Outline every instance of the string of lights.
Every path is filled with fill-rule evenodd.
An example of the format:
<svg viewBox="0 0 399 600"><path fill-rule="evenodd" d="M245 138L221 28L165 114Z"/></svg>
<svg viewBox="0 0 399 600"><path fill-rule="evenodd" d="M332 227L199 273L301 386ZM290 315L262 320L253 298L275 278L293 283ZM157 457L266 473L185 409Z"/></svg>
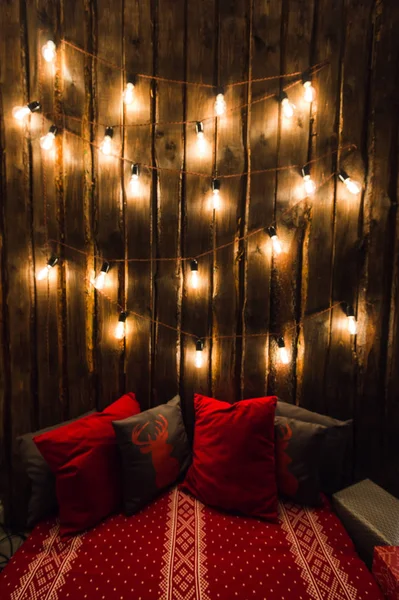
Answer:
<svg viewBox="0 0 399 600"><path fill-rule="evenodd" d="M275 339L280 349L280 355L282 363L287 364L284 357L289 355L287 351L281 353L281 348L285 348L284 334L286 336L293 331L295 331L304 324L303 323L320 316L335 309L340 306L347 319L347 326L348 330L351 335L356 335L357 331L357 324L353 309L350 305L342 301L337 301L328 307L312 313L303 315L301 319L279 331L266 331L255 333L233 334L222 335L214 334L199 336L180 327L176 327L154 318L150 316L141 314L127 307L123 307L120 303L112 299L104 290L104 285L96 286L92 279L85 277L85 282L93 284L98 293L111 304L116 307L115 327L114 332L116 339L121 340L127 335L126 325L127 319L132 316L151 323L154 325L168 329L195 340L196 346L196 352L202 352L204 348L206 340L270 337ZM70 265L69 268L75 268Z"/></svg>
<svg viewBox="0 0 399 600"><path fill-rule="evenodd" d="M173 79L154 75L136 73L134 77L139 78L181 85L188 85L212 89L218 89L220 86L203 82L197 82ZM243 80L235 82L226 83L223 87L223 89L256 83L264 82L286 78L294 77L304 74L300 71L259 78L248 80ZM127 73L127 69L95 54L91 53L67 40L63 37L59 42L81 53L123 73ZM46 60L52 63L55 59L56 47L53 41L48 41L43 47L43 53L47 56ZM127 105L133 103L133 97L134 83L128 82L125 89L124 96L124 100ZM326 65L329 61L324 61L319 65Z"/></svg>
<svg viewBox="0 0 399 600"><path fill-rule="evenodd" d="M202 139L204 138L204 122L218 118L230 113L248 108L250 106L273 98L281 102L283 108L283 112L286 118L292 118L295 113L295 106L289 100L286 92L301 83L304 85L304 99L309 103L309 90L314 98L314 87L309 88L305 87L305 83L309 83L308 76L302 77L284 87L284 91L279 97L274 93L269 93L253 99L249 102L245 102L228 108L224 97L224 93L218 93L215 102L215 113L201 118L200 120L196 119L172 121L150 121L135 123L125 124L124 129L139 127L174 125L191 125L195 126ZM120 124L106 125L102 124L97 121L91 121L87 120L86 122L97 126L101 124L104 128L104 137L109 136L112 140L113 134L113 130L122 126ZM32 112L41 108L40 102L36 102L39 106L26 112L26 107L17 107L18 111L13 116L21 121ZM133 103L133 89L127 88L123 93L124 103L129 97L129 104ZM315 74L327 66L328 62L323 62L311 68L311 73ZM73 120L77 122L84 122L82 118L71 115L63 114L63 118ZM52 113L46 113L46 117L50 120L56 116ZM49 133L53 133L55 138L57 131L57 126L53 125L54 131ZM109 150L108 154L111 154L112 142L108 143ZM52 147L50 140L52 136L49 136L50 148ZM200 124L200 133L198 130L198 124ZM289 77L289 74L282 77Z"/></svg>
<svg viewBox="0 0 399 600"><path fill-rule="evenodd" d="M189 289L198 290L201 285L201 260L208 255L214 255L223 249L263 232L268 234L273 253L276 257L285 252L284 243L279 237L277 220L251 231L246 231L243 235L193 257L135 258L109 259L78 249L59 240L48 239L47 228L47 206L44 210L46 248L48 253L52 244L66 248L85 256L101 260L101 269L91 277L85 277L86 282L94 287L95 291L116 307L118 315L115 325L114 335L117 340L124 340L128 331L128 317L132 316L149 321L154 325L164 327L195 340L195 365L199 368L203 363L203 352L207 340L234 338L269 337L275 339L281 363L286 365L291 361L284 337L302 325L303 321L316 317L340 305L347 320L347 328L350 335L357 335L357 324L354 309L349 304L338 302L324 309L303 317L282 331L221 335L206 335L201 337L148 316L142 315L115 301L106 293L108 274L114 263L169 261L189 262L189 270L184 273ZM55 113L50 115L42 115L42 134L40 138L40 146L45 154L54 147L56 136L61 133L74 136L94 147L105 156L130 164L130 176L129 187L138 195L140 177L143 170L175 173L179 175L196 176L210 180L210 193L213 219L223 203L223 181L228 179L287 170L297 171L302 177L303 192L300 199L279 214L279 220L302 202L308 199L331 178L336 177L344 184L349 192L357 196L362 190L362 185L352 179L346 171L340 170L331 174L318 184L312 178L311 165L330 155L347 150L354 150L356 146L347 144L313 159L302 165L291 165L255 170L237 173L212 175L186 170L163 167L140 163L115 152L114 129L120 127L124 131L126 123L105 126L102 140L97 143L67 129L65 123L69 118L84 123L88 121L61 112L59 104L55 103ZM208 84L175 80L156 76L137 74L134 81L138 77L177 84L201 86L215 89L214 114L195 120L135 123L128 126L134 127L172 125L191 125L195 126L197 153L200 158L206 151L206 130L203 122L214 119L217 127L219 118L272 98L281 103L281 117L289 121L296 114L296 107L291 101L287 92L301 83L303 87L303 100L310 104L315 100L315 90L312 83L313 76L328 65L328 60L311 67L306 71L231 83L222 88ZM254 99L250 93L246 102L228 107L225 96L226 87L249 85L251 90L252 83L296 77L294 81L284 86L279 95L271 92ZM41 110L40 101L31 101L27 105L14 107L12 114L17 120L23 122L30 114ZM59 264L64 262L65 258L54 253L48 258L47 263L36 275L38 281L47 280L51 271ZM41 56L47 63L54 63L58 50L53 41L49 40L42 48ZM127 80L121 99L127 108L135 102L135 83ZM65 40L61 43L67 45L126 74L125 69L86 51ZM43 130L45 116L54 119L46 134ZM46 205L45 160L42 167L44 201ZM39 74L39 94L41 99L41 74ZM68 261L68 268L74 268ZM98 127L99 122L91 122Z"/></svg>
<svg viewBox="0 0 399 600"><path fill-rule="evenodd" d="M138 180L140 168L150 171L166 172L189 176L194 176L206 179L211 179L212 194L217 195L220 191L220 180L235 178L239 178L248 175L249 171L243 171L239 173L225 174L218 174L218 178L214 178L210 175L202 172L167 167L163 167L142 163L137 163L137 161L123 155L111 154L107 155L111 157L127 163L132 166L131 183ZM255 175L277 172L287 170L299 170L302 166L296 163L292 165L286 165L264 169L252 170L250 174ZM345 150L352 151L358 148L353 144L345 144L339 148L328 152L305 163L302 167L306 167L321 160L326 157ZM98 144L84 137L69 130L65 129L65 133L77 138L101 151L101 144ZM108 152L110 142L107 140L105 146ZM360 193L354 191L351 193Z"/></svg>
<svg viewBox="0 0 399 600"><path fill-rule="evenodd" d="M123 258L111 258L107 259L106 264L125 262L185 262L196 263L198 272L198 260L207 256L218 252L240 241L244 241L262 232L267 232L271 238L274 250L278 254L282 254L282 246L276 231L276 221L250 231L243 236L237 237L230 241L203 252L195 256L175 257L131 258L133 257ZM48 243L58 244L72 251L88 257L90 256L100 260L105 260L102 255L93 255L78 248L56 239L50 239ZM300 204L306 200L309 196L305 196L280 213L280 218L288 214L292 211ZM338 173L333 173L323 180L320 185L314 187L314 193Z"/></svg>

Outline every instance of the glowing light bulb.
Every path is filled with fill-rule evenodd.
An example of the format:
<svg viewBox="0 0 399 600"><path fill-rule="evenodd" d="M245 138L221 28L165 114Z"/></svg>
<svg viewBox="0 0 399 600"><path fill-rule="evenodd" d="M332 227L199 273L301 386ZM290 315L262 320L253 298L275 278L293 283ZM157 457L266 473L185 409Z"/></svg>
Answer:
<svg viewBox="0 0 399 600"><path fill-rule="evenodd" d="M212 182L213 200L213 209L217 211L220 207L220 180L216 179L215 178Z"/></svg>
<svg viewBox="0 0 399 600"><path fill-rule="evenodd" d="M351 305L347 305L346 310L347 320L347 324L348 330L351 335L356 335L357 333L357 322L355 316L353 307Z"/></svg>
<svg viewBox="0 0 399 600"><path fill-rule="evenodd" d="M287 94L284 91L281 95L281 101L283 114L287 119L291 119L293 117L295 110L295 106L288 98Z"/></svg>
<svg viewBox="0 0 399 600"><path fill-rule="evenodd" d="M139 164L136 163L132 165L131 170L131 176L129 184L132 191L135 196L138 192L139 186L139 177L140 171Z"/></svg>
<svg viewBox="0 0 399 600"><path fill-rule="evenodd" d="M46 266L38 272L36 277L38 281L41 281L48 277L49 273L54 266L58 263L58 258L56 257L52 257L48 261Z"/></svg>
<svg viewBox="0 0 399 600"><path fill-rule="evenodd" d="M314 194L316 190L316 186L313 180L311 179L310 174L310 169L308 165L306 165L306 166L302 168L302 173L305 191L307 196L308 195L312 195Z"/></svg>
<svg viewBox="0 0 399 600"><path fill-rule="evenodd" d="M206 147L206 141L204 137L204 127L202 122L197 122L196 124L197 140L197 147L199 156L201 156L204 154Z"/></svg>
<svg viewBox="0 0 399 600"><path fill-rule="evenodd" d="M116 339L121 340L125 337L126 333L126 325L127 313L125 312L121 312L119 316L119 319L114 334Z"/></svg>
<svg viewBox="0 0 399 600"><path fill-rule="evenodd" d="M357 323L355 317L356 316L348 316L348 330L351 335L356 335L357 333Z"/></svg>
<svg viewBox="0 0 399 600"><path fill-rule="evenodd" d="M50 40L43 45L42 50L42 55L45 61L49 63L50 63L54 62L56 55L56 46L54 42Z"/></svg>
<svg viewBox="0 0 399 600"><path fill-rule="evenodd" d="M361 192L362 186L357 182L351 179L347 173L343 170L341 170L339 174L339 176L340 180L344 183L349 192L355 195L359 194Z"/></svg>
<svg viewBox="0 0 399 600"><path fill-rule="evenodd" d="M106 276L110 268L110 267L109 263L105 262L104 262L101 268L100 272L95 278L91 280L91 282L96 289L101 291L104 287L105 286Z"/></svg>
<svg viewBox="0 0 399 600"><path fill-rule="evenodd" d="M134 103L134 84L129 82L128 82L125 89L123 93L123 100L125 104L126 105L128 106Z"/></svg>
<svg viewBox="0 0 399 600"><path fill-rule="evenodd" d="M100 148L101 152L105 155L110 155L112 151L112 146L113 128L108 126L105 130L105 134L102 143L100 144Z"/></svg>
<svg viewBox="0 0 399 600"><path fill-rule="evenodd" d="M195 363L195 367L200 369L203 365L203 352L204 344L203 340L197 340L196 344Z"/></svg>
<svg viewBox="0 0 399 600"><path fill-rule="evenodd" d="M313 87L310 79L306 79L303 83L304 91L304 100L309 103L313 102L315 98L315 91L314 87Z"/></svg>
<svg viewBox="0 0 399 600"><path fill-rule="evenodd" d="M222 93L218 93L216 97L215 104L215 113L217 116L221 116L225 113L226 109L226 102L224 98L224 94Z"/></svg>
<svg viewBox="0 0 399 600"><path fill-rule="evenodd" d="M40 138L40 144L41 148L45 150L49 150L52 149L57 131L58 131L56 126L52 125L49 130L49 132Z"/></svg>
<svg viewBox="0 0 399 600"><path fill-rule="evenodd" d="M274 251L279 256L282 252L282 245L277 235L277 233L275 227L269 227L267 231L271 239Z"/></svg>
<svg viewBox="0 0 399 600"><path fill-rule="evenodd" d="M199 285L198 263L198 262L195 258L194 260L192 260L190 265L191 271L191 285L192 289L198 289Z"/></svg>
<svg viewBox="0 0 399 600"><path fill-rule="evenodd" d="M34 112L38 111L41 107L40 102L35 101L23 106L17 106L13 108L12 112L12 116L17 120L21 122L29 115Z"/></svg>
<svg viewBox="0 0 399 600"><path fill-rule="evenodd" d="M285 346L284 338L280 337L277 342L278 343L280 360L282 364L288 364L290 360L288 352Z"/></svg>

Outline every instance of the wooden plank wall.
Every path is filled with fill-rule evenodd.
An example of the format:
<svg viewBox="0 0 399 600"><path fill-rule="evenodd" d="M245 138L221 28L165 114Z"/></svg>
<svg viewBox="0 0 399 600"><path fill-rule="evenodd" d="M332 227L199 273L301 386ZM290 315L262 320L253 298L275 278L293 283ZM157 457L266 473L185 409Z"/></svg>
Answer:
<svg viewBox="0 0 399 600"><path fill-rule="evenodd" d="M356 477L372 476L398 495L399 349L399 223L398 218L399 78L397 74L399 9L395 0L289 0L269 1L109 0L63 1L29 0L6 3L0 13L0 286L0 496L18 512L20 471L15 450L15 436L109 404L125 390L135 391L143 409L164 402L179 392L190 433L193 425L192 395L196 390L231 402L267 393L338 418L355 418ZM303 102L300 83L287 92L298 110L291 122L284 118L277 96L294 79L283 76L323 62L327 65L312 77L317 99L311 106ZM39 99L43 108L21 126L11 117L12 107ZM362 183L362 194L350 195L335 175L341 166ZM94 290L90 281L105 259L112 261L104 295ZM308 160L318 189L312 198L304 198L300 168ZM53 152L45 156L38 141L54 121L60 129ZM358 336L348 334L340 301L352 303L358 316ZM253 231L275 223L285 251L277 257L265 230L246 238ZM117 342L113 335L121 307L129 310L126 339ZM106 157L97 150L106 126L113 126L113 156ZM54 39L58 49L54 66L44 62L39 49L47 39ZM224 117L213 118L217 85L224 89L228 110ZM34 277L54 251L61 259L46 281ZM220 210L212 210L211 177L221 177ZM203 254L199 261L199 289L192 290L189 258ZM280 364L276 334L282 332L290 358L288 366ZM204 119L205 144L202 156L198 152L195 121ZM194 368L196 338L204 338L203 368ZM126 82L135 83L133 105L125 106L121 100ZM131 163L140 163L139 186L130 187ZM270 76L273 80L246 82Z"/></svg>

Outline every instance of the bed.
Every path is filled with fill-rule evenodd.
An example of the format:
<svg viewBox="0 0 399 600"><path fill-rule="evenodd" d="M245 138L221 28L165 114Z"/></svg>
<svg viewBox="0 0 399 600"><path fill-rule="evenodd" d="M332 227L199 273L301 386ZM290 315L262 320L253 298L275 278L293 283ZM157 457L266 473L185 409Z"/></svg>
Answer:
<svg viewBox="0 0 399 600"><path fill-rule="evenodd" d="M271 524L260 520L229 515L204 505L175 486L135 516L114 515L86 533L64 540L59 537L59 525L56 519L43 521L14 556L0 577L0 600L90 600L250 600L296 600L317 599L340 600L375 600L383 598L371 574L357 556L347 534L326 499L322 508L310 509L289 502L279 502L279 523Z"/></svg>

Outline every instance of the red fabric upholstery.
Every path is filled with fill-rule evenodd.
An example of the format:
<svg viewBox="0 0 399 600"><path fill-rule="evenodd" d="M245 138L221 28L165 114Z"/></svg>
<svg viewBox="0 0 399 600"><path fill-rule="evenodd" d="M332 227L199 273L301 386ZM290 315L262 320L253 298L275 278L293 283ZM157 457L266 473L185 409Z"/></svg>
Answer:
<svg viewBox="0 0 399 600"><path fill-rule="evenodd" d="M195 426L192 464L189 469L183 487L206 504L239 513L274 520L277 516L277 490L275 472L274 437L274 416L277 397L268 397L245 400L232 404L195 394Z"/></svg>
<svg viewBox="0 0 399 600"><path fill-rule="evenodd" d="M115 434L112 425L112 420L119 420L140 413L140 407L133 393L128 393L101 412L92 414L62 427L35 437L34 441L56 477L56 490L60 513L61 534L72 534L93 526L113 512L119 510L122 500L122 492L121 471Z"/></svg>
<svg viewBox="0 0 399 600"><path fill-rule="evenodd" d="M278 524L223 514L175 488L162 496L134 516L114 515L86 533L66 540L60 538L58 524L54 519L41 522L0 574L0 600L251 600L384 600L372 575L358 557L345 529L327 503L316 509L303 508L290 502L280 503Z"/></svg>

